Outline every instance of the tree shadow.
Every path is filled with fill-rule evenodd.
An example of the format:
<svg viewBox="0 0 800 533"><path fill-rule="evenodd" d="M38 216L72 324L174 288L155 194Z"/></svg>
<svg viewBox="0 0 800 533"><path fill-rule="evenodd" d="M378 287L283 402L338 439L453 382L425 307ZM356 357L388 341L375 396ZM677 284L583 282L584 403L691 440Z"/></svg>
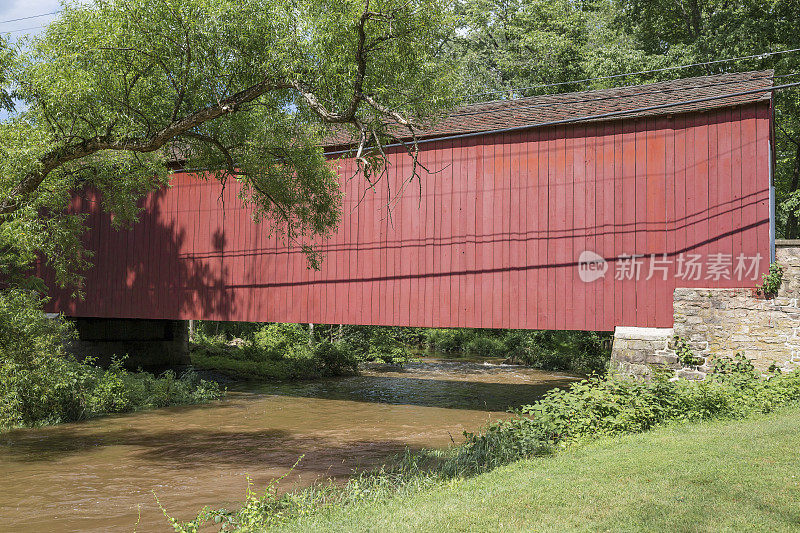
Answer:
<svg viewBox="0 0 800 533"><path fill-rule="evenodd" d="M302 455L302 460L296 469L297 473L326 471L337 465L347 465L335 470L340 474L350 473L353 468L374 465L407 450L419 450L400 439L386 439L341 441L320 435L296 434L282 429L220 430L209 428L186 428L171 430L144 431L133 428L104 429L98 428L88 431L83 427L72 425L42 429L35 432L19 432L6 434L0 446L3 455L16 462L27 463L43 463L57 461L65 457L90 453L102 448L120 447L121 461L139 460L175 469L188 470L206 467L231 467L253 469L268 467L290 468Z"/></svg>
<svg viewBox="0 0 800 533"><path fill-rule="evenodd" d="M71 290L58 290L51 269L41 268L40 273L50 288L51 301L46 310L76 317L169 319L227 316L236 311L235 294L225 289L230 272L221 259L227 245L223 218L207 216L212 212L210 204L178 205L180 194L167 186L150 194L138 203L141 210L138 221L126 228L114 229L113 216L102 210L100 193L94 190L83 191L74 198L73 210L87 215L85 225L89 228L84 237L84 246L93 254L91 267L86 273L83 299L74 298ZM213 252L217 257L206 257L197 250ZM180 221L174 215L179 209L183 217Z"/></svg>

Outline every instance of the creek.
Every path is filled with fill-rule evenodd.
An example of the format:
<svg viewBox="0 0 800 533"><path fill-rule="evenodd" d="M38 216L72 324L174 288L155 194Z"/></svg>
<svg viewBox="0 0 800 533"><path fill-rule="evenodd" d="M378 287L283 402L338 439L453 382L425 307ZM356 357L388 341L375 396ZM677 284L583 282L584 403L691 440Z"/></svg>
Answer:
<svg viewBox="0 0 800 533"><path fill-rule="evenodd" d="M280 484L280 491L305 486L324 477L343 479L355 470L376 467L404 450L448 446L463 442L463 431L477 431L491 420L508 416L507 409L533 402L549 389L569 385L576 377L516 366L456 360L424 359L401 368L371 366L358 376L288 384L234 384L224 400L204 405L162 409L43 428L15 430L0 434L0 530L17 532L26 531L46 532L165 531L170 529L155 500L154 494L172 516L188 520L205 506L224 507L243 501L249 476L257 491L263 490L271 480L285 474L302 454L303 460Z"/></svg>

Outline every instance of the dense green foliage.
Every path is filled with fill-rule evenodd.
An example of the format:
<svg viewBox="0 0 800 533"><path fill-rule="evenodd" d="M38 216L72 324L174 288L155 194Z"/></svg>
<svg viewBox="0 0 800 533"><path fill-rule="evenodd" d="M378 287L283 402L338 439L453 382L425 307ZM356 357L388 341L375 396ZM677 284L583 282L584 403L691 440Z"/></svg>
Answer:
<svg viewBox="0 0 800 533"><path fill-rule="evenodd" d="M374 326L343 326L340 332L337 327L330 330L340 336L343 341L360 361L401 365L416 358L424 335L422 328ZM322 333L322 329L315 327L315 331Z"/></svg>
<svg viewBox="0 0 800 533"><path fill-rule="evenodd" d="M311 342L308 330L299 325L274 323L263 325L245 338L236 337L231 342L224 333L211 334L206 331L217 329L207 323L200 325L192 340L191 351L192 364L197 368L217 371L238 379L269 380L286 380L307 379L352 374L357 371L357 360L344 342L326 340ZM239 329L240 334L254 329L246 326Z"/></svg>
<svg viewBox="0 0 800 533"><path fill-rule="evenodd" d="M314 366L312 357L318 343L324 344L327 350L340 350L354 361L401 365L420 356L489 358L511 364L520 364L548 370L568 371L587 375L604 371L610 356L610 333L475 329L316 325L309 334L309 328L300 325L221 322L199 322L193 353L193 362L197 367L222 371L235 376L284 380L327 375L331 374ZM342 365L346 372L351 365Z"/></svg>
<svg viewBox="0 0 800 533"><path fill-rule="evenodd" d="M272 486L264 493L249 492L244 506L238 511L204 509L195 521L183 524L173 521L176 531L196 531L201 524L216 521L224 526L243 531L259 531L295 518L309 516L324 510L349 505L381 501L398 494L416 492L446 481L479 474L518 460L540 455L548 455L571 444L603 437L639 433L670 423L742 418L800 404L800 373L773 374L765 378L755 371L748 360L738 357L717 359L710 377L704 381L671 381L664 375L648 381L624 377L594 377L574 384L568 389L553 389L535 404L521 408L513 418L495 422L479 434L468 434L466 443L446 451L408 452L391 467L357 476L342 487L333 484L313 487L278 496Z"/></svg>
<svg viewBox="0 0 800 533"><path fill-rule="evenodd" d="M158 376L145 372L129 372L122 367L122 360L116 360L107 368L98 367L89 362L80 363L72 359L59 357L50 359L27 371L5 372L0 377L0 428L45 425L82 420L115 413L124 413L178 405L197 404L219 399L225 393L216 382L204 380L190 369L179 376L169 370Z"/></svg>
<svg viewBox="0 0 800 533"><path fill-rule="evenodd" d="M493 424L484 434L470 436L468 445L462 450L462 464L482 470L580 439L592 438L598 435L617 435L640 432L669 421L697 421L718 418L740 418L755 413L769 413L778 407L800 402L800 373L774 374L765 379L754 368L749 360L738 355L734 358L720 358L713 361L714 369L705 381L670 380L665 374L648 381L629 378L595 377L573 384L568 390L554 389L534 405L521 408L514 419Z"/></svg>
<svg viewBox="0 0 800 533"><path fill-rule="evenodd" d="M542 0L464 0L457 2L459 16L459 30L452 39L450 48L458 59L467 82L476 94L476 100L514 96L521 94L520 88L536 84L564 83L585 77L585 55L591 19L581 5L567 0L546 1ZM579 88L579 84L569 84L547 91L552 92ZM499 92L480 93L487 90Z"/></svg>
<svg viewBox="0 0 800 533"><path fill-rule="evenodd" d="M422 329L421 333L426 348L432 353L441 353L453 356L471 356L500 358L509 363L520 364L548 370L559 370L587 374L603 372L610 357L610 333L566 331L457 329Z"/></svg>
<svg viewBox="0 0 800 533"><path fill-rule="evenodd" d="M157 377L145 372L131 373L122 368L122 360L116 360L106 369L92 365L90 361L78 362L64 353L64 342L75 336L71 324L60 318L49 318L41 311L39 298L32 292L15 289L0 292L0 428L38 425L81 420L109 413L119 413L173 405L205 402L219 398L222 392L216 383L202 380L193 372L188 372L178 378L170 371Z"/></svg>
<svg viewBox="0 0 800 533"><path fill-rule="evenodd" d="M401 364L407 360L412 352L419 351L425 344L425 328L315 324L311 330L298 325L237 322L200 321L197 327L199 332L207 336L223 335L228 340L240 339L247 340L254 340L259 336L264 343L282 342L279 337L269 341L272 332L289 331L295 332L294 343L313 343L327 341L334 343L341 342L347 344L355 357L360 361L379 362L391 364Z"/></svg>

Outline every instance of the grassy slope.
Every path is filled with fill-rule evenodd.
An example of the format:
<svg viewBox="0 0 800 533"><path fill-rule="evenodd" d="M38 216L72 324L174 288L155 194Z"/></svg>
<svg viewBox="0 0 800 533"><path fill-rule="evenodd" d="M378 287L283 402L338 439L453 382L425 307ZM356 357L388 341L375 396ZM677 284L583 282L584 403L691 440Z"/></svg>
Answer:
<svg viewBox="0 0 800 533"><path fill-rule="evenodd" d="M800 531L800 408L748 421L677 426L617 439L605 439L546 458L523 461L471 479L455 481L426 492L394 499L378 507L348 507L293 523L289 529L345 531L489 531L508 530L717 531L721 530Z"/></svg>

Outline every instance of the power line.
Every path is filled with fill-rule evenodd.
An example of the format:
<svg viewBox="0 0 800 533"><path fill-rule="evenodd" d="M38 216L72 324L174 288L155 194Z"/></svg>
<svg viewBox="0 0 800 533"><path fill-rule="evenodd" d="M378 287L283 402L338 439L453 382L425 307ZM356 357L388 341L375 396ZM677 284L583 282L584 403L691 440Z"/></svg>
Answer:
<svg viewBox="0 0 800 533"><path fill-rule="evenodd" d="M9 34L13 33L24 32L39 29L47 27L43 25L42 26L32 27L13 30L0 32L0 33L5 34Z"/></svg>
<svg viewBox="0 0 800 533"><path fill-rule="evenodd" d="M800 48L789 49L749 55L681 65L638 71L566 81L535 85L523 87L489 91L461 96L466 99L479 96L485 96L510 92L528 91L534 89L548 88L574 84L579 84L594 81L615 79L632 76L670 71L701 66L708 66L723 63L752 59L760 59L776 55L800 52ZM52 12L0 21L0 24L32 19L61 13L60 9ZM45 26L33 27L1 32L7 34L40 29Z"/></svg>
<svg viewBox="0 0 800 533"><path fill-rule="evenodd" d="M526 105L516 105L509 107L509 111L523 110L536 108L592 102L658 94L666 94L685 90L710 88L768 78L768 76L758 77L747 80L736 79L732 80L723 80L716 83L710 83L680 87L676 87L656 89L645 91L600 96L593 98L581 98L570 100L555 100L548 102ZM459 117L476 115L488 112L503 111L504 109L500 108L498 109L456 112L448 115L448 117ZM563 94L541 95L537 97L524 97L531 98L558 97L569 96L569 93ZM641 87L649 87L646 85L619 87L613 89L619 89ZM497 101L498 103L519 101L521 98L511 100ZM477 106L481 102L473 104Z"/></svg>
<svg viewBox="0 0 800 533"><path fill-rule="evenodd" d="M650 106L610 112L592 115L587 115L565 119L530 124L519 126L446 136L421 139L417 140L416 144L460 139L492 134L509 133L535 128L549 126L564 125L572 123L620 117L630 114L670 108L686 105L714 101L737 96L742 96L766 92L772 92L785 89L800 87L800 81L787 84L731 93ZM355 152L354 147L344 150L325 152L325 155L339 155ZM381 146L385 148L405 146L409 143L394 143Z"/></svg>
<svg viewBox="0 0 800 533"><path fill-rule="evenodd" d="M702 66L706 66L728 62L750 59L760 58L764 58L776 55L799 52L800 48L794 48L785 50L728 58L705 62L701 62L654 69L631 72L612 75L594 77L568 81L536 85L518 88L510 88L506 90L496 90L462 96L465 98L495 94L500 94L512 91L524 91L533 89L544 88L583 83L590 81L605 80L638 75L655 73L687 68Z"/></svg>
<svg viewBox="0 0 800 533"><path fill-rule="evenodd" d="M2 24L20 21L33 19L57 14L61 13L61 10L57 10L52 12L34 15L1 21L0 20L0 24Z"/></svg>

